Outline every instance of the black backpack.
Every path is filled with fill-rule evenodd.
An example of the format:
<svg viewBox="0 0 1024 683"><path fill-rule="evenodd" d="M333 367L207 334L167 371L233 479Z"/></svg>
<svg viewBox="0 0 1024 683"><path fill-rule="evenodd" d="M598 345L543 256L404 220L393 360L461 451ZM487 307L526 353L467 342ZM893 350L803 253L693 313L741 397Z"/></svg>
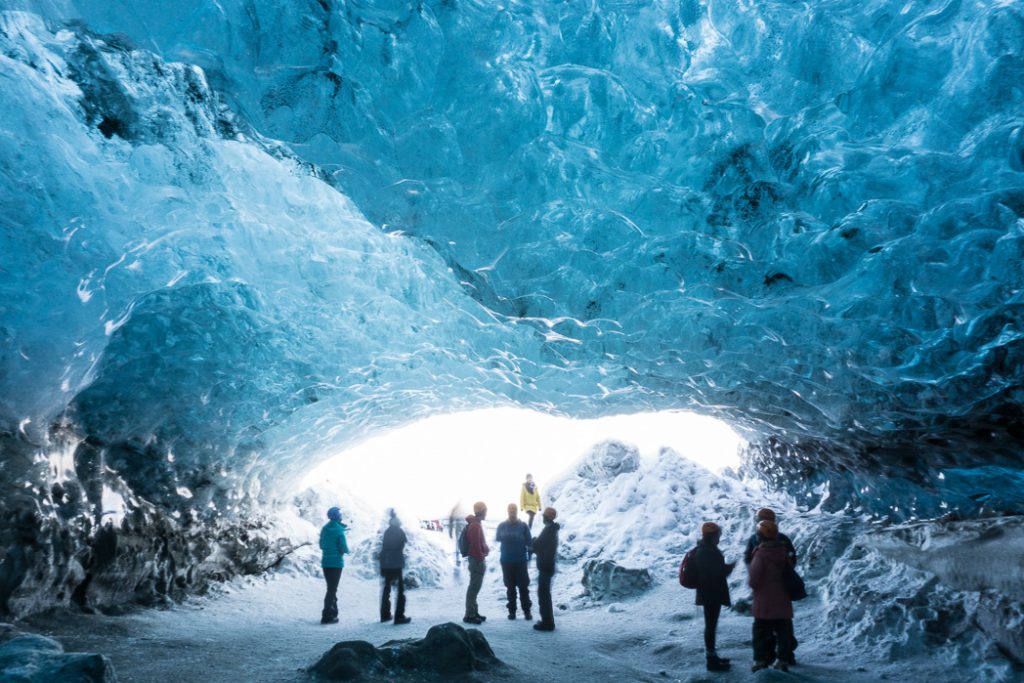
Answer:
<svg viewBox="0 0 1024 683"><path fill-rule="evenodd" d="M796 571L794 567L787 561L785 570L783 576L783 582L787 593L791 600L798 601L807 597L807 593L804 581Z"/></svg>
<svg viewBox="0 0 1024 683"><path fill-rule="evenodd" d="M462 530L459 535L457 543L458 545L458 549L462 557L469 557L469 541L467 532L468 530L468 524Z"/></svg>

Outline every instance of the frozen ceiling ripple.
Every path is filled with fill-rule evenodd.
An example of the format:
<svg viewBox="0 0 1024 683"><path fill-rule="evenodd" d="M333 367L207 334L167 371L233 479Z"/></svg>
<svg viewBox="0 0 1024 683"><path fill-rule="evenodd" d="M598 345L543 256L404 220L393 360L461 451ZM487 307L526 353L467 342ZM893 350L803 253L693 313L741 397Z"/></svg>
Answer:
<svg viewBox="0 0 1024 683"><path fill-rule="evenodd" d="M1024 118L1024 10L1004 2L620 2L235 2L137 3L73 1L45 5L45 21L28 13L4 13L0 156L3 162L2 419L8 430L40 443L62 418L111 451L149 496L182 485L251 493L307 459L379 427L445 409L509 402L582 416L638 409L687 408L723 417L753 440L764 468L805 455L804 469L922 472L953 465L1021 465L1024 358Z"/></svg>

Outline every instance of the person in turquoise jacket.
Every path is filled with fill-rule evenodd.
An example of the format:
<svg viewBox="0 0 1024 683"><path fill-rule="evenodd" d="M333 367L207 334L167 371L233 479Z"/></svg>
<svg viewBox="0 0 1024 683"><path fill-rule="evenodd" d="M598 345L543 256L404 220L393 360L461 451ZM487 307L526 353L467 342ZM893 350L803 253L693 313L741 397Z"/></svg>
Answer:
<svg viewBox="0 0 1024 683"><path fill-rule="evenodd" d="M322 624L329 624L338 623L337 590L344 565L344 555L349 552L345 536L346 526L341 522L342 514L338 507L331 507L327 512L328 522L320 530L319 544L322 551L322 568L327 586L321 621Z"/></svg>

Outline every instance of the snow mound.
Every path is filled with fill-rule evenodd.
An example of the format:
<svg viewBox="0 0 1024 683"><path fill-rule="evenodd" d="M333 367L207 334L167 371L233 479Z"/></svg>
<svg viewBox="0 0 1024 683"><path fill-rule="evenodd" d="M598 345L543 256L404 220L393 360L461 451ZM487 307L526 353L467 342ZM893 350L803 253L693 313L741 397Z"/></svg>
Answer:
<svg viewBox="0 0 1024 683"><path fill-rule="evenodd" d="M808 515L786 494L767 491L759 481L741 480L730 473L717 475L666 448L655 458L642 458L634 446L608 440L596 445L580 462L548 487L548 494L562 524L560 558L579 563L591 559L607 559L625 566L651 569L656 582L674 578L681 556L699 540L701 523L712 520L722 526L722 548L728 560L738 560L752 529L756 510L767 505L776 511L783 529L799 546L820 534L820 525L833 522L830 515L814 512ZM828 553L819 552L823 561Z"/></svg>

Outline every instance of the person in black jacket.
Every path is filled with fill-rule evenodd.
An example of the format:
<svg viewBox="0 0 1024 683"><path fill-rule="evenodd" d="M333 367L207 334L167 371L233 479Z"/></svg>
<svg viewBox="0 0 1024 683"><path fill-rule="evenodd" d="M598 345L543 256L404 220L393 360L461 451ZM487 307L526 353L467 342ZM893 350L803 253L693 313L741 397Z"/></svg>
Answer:
<svg viewBox="0 0 1024 683"><path fill-rule="evenodd" d="M551 631L555 630L551 592L551 583L555 570L558 541L558 532L561 526L554 521L557 515L556 509L548 506L543 513L543 529L537 538L533 540L532 551L535 556L538 573L538 583L537 594L541 620L534 624L534 629L541 631Z"/></svg>
<svg viewBox="0 0 1024 683"><path fill-rule="evenodd" d="M744 562L748 567L752 560L754 551L763 540L756 532L748 539L744 554ZM784 534L778 533L777 540L785 545L790 562L795 567L797 563L797 555L792 541ZM756 519L756 524L762 521L768 521L778 523L774 511L768 508L762 508L757 512Z"/></svg>
<svg viewBox="0 0 1024 683"><path fill-rule="evenodd" d="M704 635L707 671L727 671L730 667L729 660L718 657L716 649L716 638L717 626L722 607L731 605L727 578L734 568L735 563L726 563L718 545L721 533L720 527L712 522L706 522L701 526L702 538L698 543L693 559L696 582L696 604L703 607L705 627Z"/></svg>
<svg viewBox="0 0 1024 683"><path fill-rule="evenodd" d="M408 623L412 620L405 615L405 608L406 602L404 588L404 548L407 541L407 537L401 527L399 519L393 509L390 513L389 524L383 535L379 557L380 571L383 578L383 587L380 610L381 622L386 622L392 620L391 607L391 594L392 584L397 584L397 594L396 607L394 615L394 624L399 625Z"/></svg>

